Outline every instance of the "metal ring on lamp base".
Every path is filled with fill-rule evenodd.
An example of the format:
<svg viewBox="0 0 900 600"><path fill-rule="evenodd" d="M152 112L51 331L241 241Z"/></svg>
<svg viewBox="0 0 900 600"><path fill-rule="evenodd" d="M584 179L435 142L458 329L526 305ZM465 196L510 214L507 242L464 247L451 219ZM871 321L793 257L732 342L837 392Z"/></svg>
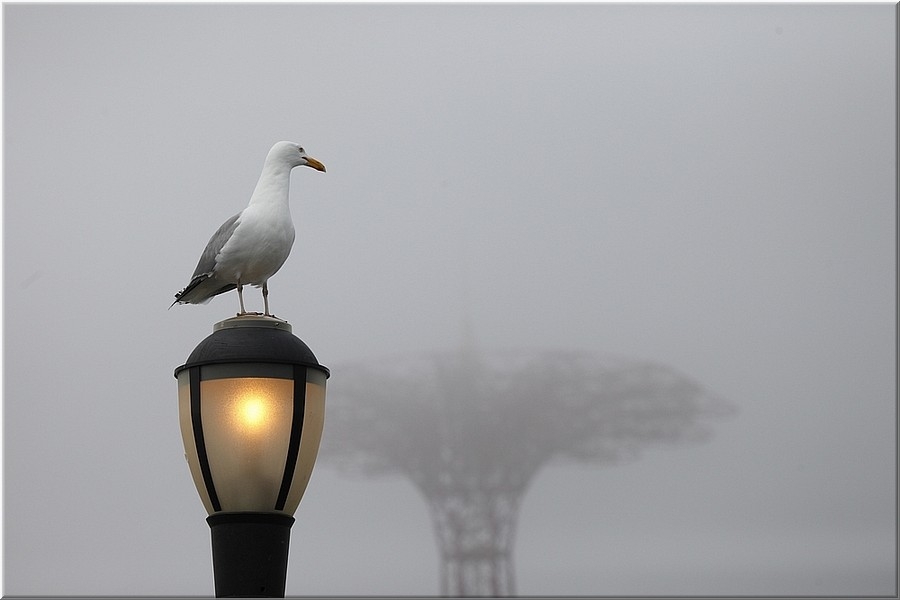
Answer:
<svg viewBox="0 0 900 600"><path fill-rule="evenodd" d="M206 519L211 529L213 564L216 597L284 597L287 568L290 531L295 519L287 514L248 512L220 512L211 515Z"/></svg>

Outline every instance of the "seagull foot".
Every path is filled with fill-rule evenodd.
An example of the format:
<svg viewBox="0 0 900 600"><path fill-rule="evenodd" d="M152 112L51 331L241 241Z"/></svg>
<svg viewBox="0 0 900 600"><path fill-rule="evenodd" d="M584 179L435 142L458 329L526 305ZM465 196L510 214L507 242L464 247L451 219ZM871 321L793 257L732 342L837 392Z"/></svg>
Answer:
<svg viewBox="0 0 900 600"><path fill-rule="evenodd" d="M263 313L257 312L248 312L244 311L246 312L240 312L236 314L237 317L246 316L264 316Z"/></svg>

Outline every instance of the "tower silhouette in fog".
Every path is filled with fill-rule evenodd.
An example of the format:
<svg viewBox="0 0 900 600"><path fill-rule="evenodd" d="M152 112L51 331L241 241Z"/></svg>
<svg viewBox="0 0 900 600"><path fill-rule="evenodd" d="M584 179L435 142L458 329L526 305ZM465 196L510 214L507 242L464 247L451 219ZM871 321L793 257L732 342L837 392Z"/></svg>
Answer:
<svg viewBox="0 0 900 600"><path fill-rule="evenodd" d="M637 457L643 448L652 444L702 441L712 434L707 419L728 415L734 410L688 378L664 366L614 357L598 358L584 353L551 351L482 354L468 348L461 352L438 353L412 358L399 357L338 367L331 385L320 461L348 472L367 475L402 474L412 482L428 503L441 557L441 594L447 596L515 596L513 549L519 506L530 482L544 465L561 460L617 464Z"/></svg>

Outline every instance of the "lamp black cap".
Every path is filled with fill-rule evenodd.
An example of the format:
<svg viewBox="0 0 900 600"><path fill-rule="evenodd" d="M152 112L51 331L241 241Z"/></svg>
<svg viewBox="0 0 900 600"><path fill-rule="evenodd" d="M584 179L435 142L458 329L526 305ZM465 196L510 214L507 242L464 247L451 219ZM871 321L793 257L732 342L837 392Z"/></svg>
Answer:
<svg viewBox="0 0 900 600"><path fill-rule="evenodd" d="M292 333L290 325L285 321L272 317L249 315L242 315L217 323L212 334L200 342L190 355L185 364L175 369L175 377L183 370L195 366L230 363L269 363L297 365L319 369L330 377L330 371L319 363L312 351L306 344Z"/></svg>

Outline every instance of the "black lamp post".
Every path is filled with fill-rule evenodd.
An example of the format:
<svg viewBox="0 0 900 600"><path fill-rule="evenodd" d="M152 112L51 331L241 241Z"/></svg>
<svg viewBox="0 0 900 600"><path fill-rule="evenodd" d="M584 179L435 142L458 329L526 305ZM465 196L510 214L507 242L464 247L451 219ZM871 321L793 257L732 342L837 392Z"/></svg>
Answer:
<svg viewBox="0 0 900 600"><path fill-rule="evenodd" d="M292 333L289 323L272 317L242 315L215 324L213 333L201 342L175 373L178 382L179 416L186 457L195 484L207 512L211 533L216 597L284 597L290 530L295 512L308 483L315 462L323 427L327 368L319 364L309 347Z"/></svg>

